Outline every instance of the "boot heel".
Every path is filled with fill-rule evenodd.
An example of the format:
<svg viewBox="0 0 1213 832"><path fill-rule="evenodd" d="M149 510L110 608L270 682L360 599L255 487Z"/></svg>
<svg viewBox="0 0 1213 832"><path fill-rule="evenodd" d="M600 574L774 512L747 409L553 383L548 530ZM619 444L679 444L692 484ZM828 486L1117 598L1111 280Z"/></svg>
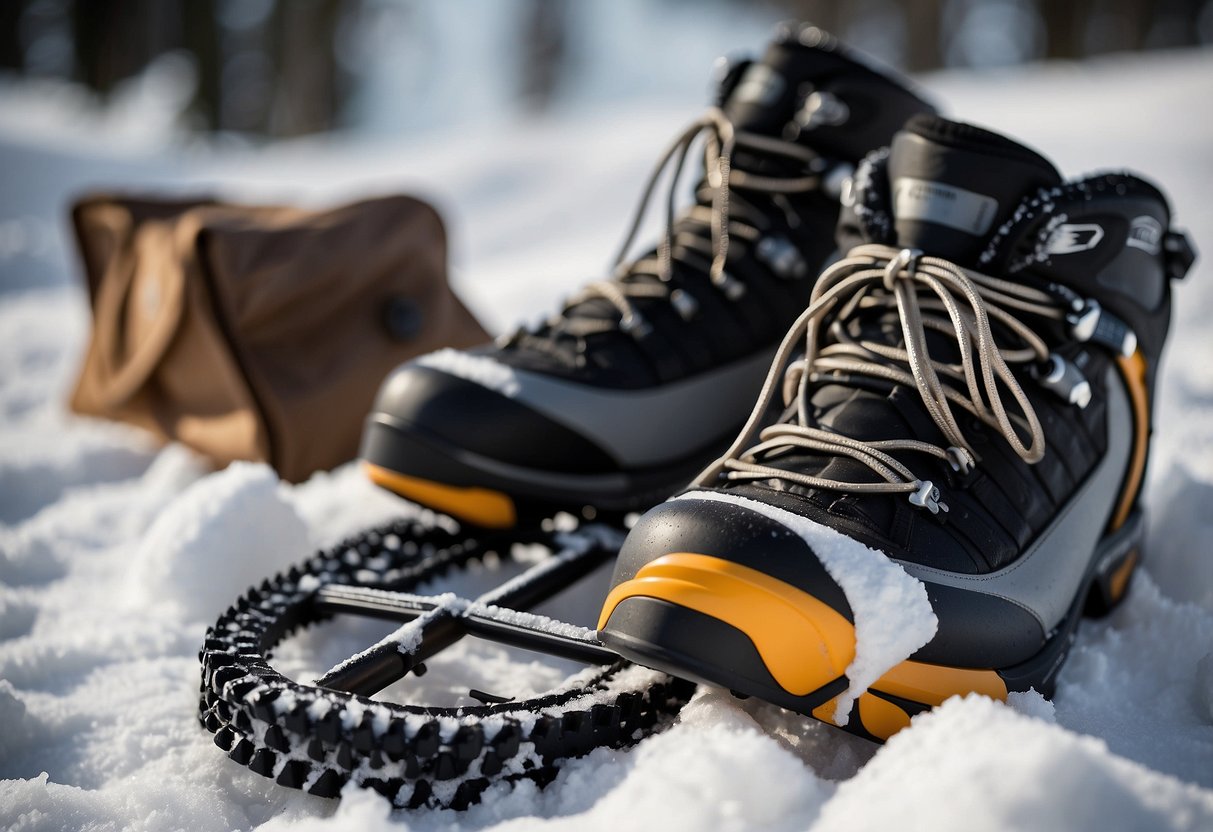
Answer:
<svg viewBox="0 0 1213 832"><path fill-rule="evenodd" d="M1107 615L1121 603L1126 596L1132 576L1141 562L1145 524L1143 511L1136 509L1129 517L1123 526L1101 541L1084 611L1084 615L1097 618Z"/></svg>

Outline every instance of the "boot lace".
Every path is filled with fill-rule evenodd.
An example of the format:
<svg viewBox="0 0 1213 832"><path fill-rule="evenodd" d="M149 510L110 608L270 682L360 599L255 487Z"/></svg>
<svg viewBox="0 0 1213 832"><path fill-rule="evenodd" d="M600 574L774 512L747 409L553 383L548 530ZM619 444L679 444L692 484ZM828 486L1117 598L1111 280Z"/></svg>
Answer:
<svg viewBox="0 0 1213 832"><path fill-rule="evenodd" d="M547 323L569 334L582 337L616 329L642 336L649 328L633 301L640 299L671 299L682 318L689 320L697 310L692 298L670 286L674 275L675 243L710 258L709 280L732 301L744 295L745 286L726 272L731 234L753 240L761 235L756 225L731 217L730 192L731 187L774 196L810 192L821 186L826 161L802 145L736 129L720 108L714 107L689 125L667 148L647 180L636 212L612 268L613 278L590 283L565 303L562 311ZM693 145L703 135L705 180L697 191L697 204L682 216L710 227L710 244L705 252L697 235L675 235L678 183ZM654 256L628 262L628 257L662 176L673 165L666 202L665 231ZM733 155L739 147L800 164L808 173L798 176L769 176L732 168ZM577 306L597 297L606 300L619 312L618 320L570 315Z"/></svg>
<svg viewBox="0 0 1213 832"><path fill-rule="evenodd" d="M1026 463L1039 462L1045 451L1045 438L1037 415L1011 366L1039 366L1051 360L1048 344L1020 316L1026 314L1056 320L1065 318L1064 304L1057 296L1035 288L966 270L942 258L923 256L920 251L872 244L859 246L826 270L815 285L809 305L782 341L757 403L744 429L728 451L697 478L694 485L707 485L722 475L733 481L780 480L812 488L860 494L907 493L912 504L935 513L948 510L932 481L917 477L893 452L921 453L946 461L956 472L967 473L979 459L956 417L963 410L996 431ZM813 423L808 406L808 385L832 373L831 383L844 383L847 375L880 379L915 389L948 444L944 446L913 439L859 441ZM871 469L880 482L848 482L774 467L767 462L796 449L823 455L848 457ZM853 336L845 325L857 314L896 312L904 346ZM961 361L947 363L932 357L928 350L928 329L953 338ZM787 414L780 423L757 429L779 388Z"/></svg>

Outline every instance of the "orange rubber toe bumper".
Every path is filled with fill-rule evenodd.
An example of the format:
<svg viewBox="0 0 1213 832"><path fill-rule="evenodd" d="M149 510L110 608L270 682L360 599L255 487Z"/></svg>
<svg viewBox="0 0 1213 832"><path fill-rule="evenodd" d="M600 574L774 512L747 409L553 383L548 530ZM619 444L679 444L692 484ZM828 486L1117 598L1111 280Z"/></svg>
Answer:
<svg viewBox="0 0 1213 832"><path fill-rule="evenodd" d="M627 597L640 596L656 598L709 615L747 634L768 670L782 688L797 696L807 695L842 675L854 657L854 626L838 612L811 595L749 567L720 558L696 553L671 553L644 565L634 578L615 587L606 600L598 627L604 628L616 606Z"/></svg>
<svg viewBox="0 0 1213 832"><path fill-rule="evenodd" d="M712 681L832 723L836 695L812 707L813 694L829 686L836 690L855 654L855 627L844 615L809 593L765 573L719 557L688 552L675 552L654 559L609 592L598 625L608 645L627 644L625 655L643 664L646 656L636 654L638 644L654 643L663 669L677 673L680 653L690 677ZM886 673L858 701L846 729L862 736L882 740L908 725L912 715L941 703L952 695L974 692L1005 700L1008 687L995 670L956 668L906 660ZM744 666L745 658L723 657L711 642L682 643L674 650L659 643L665 627L655 627L646 633L622 633L623 638L612 638L615 611L630 599L650 599L661 604L664 616L707 616L745 635L763 667L751 669L750 677L775 680L778 690L758 681L748 689L739 686L738 668ZM729 664L714 680L713 669ZM697 655L684 655L691 648Z"/></svg>

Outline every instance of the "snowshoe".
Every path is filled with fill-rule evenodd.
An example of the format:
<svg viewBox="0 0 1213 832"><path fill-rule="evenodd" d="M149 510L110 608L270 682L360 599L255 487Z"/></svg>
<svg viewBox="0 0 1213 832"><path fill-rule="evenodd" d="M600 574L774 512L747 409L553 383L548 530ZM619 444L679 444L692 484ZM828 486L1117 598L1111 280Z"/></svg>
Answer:
<svg viewBox="0 0 1213 832"><path fill-rule="evenodd" d="M626 662L598 642L593 631L525 612L615 557L623 532L606 526L588 526L574 531L500 535L461 530L443 521L406 520L360 534L249 590L209 628L201 651L200 719L220 749L234 761L280 785L335 798L348 782L377 790L397 806L467 808L489 788L525 779L544 785L555 776L562 761L600 747L628 746L667 723L689 698L694 685ZM468 691L479 703L444 707L371 698L398 679L423 675L427 661L468 634L588 664L552 691L518 700L492 692ZM368 616L402 623L393 634L335 667L314 683L289 677L274 667L273 651L298 630L337 616ZM417 590L474 568L489 571L524 560L530 567L477 598L419 594Z"/></svg>

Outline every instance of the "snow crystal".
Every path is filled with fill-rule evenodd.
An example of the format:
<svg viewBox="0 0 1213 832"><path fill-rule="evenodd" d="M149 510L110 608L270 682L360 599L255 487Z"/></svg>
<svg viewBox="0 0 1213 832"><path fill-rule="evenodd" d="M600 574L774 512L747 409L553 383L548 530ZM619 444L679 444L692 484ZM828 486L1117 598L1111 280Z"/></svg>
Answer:
<svg viewBox="0 0 1213 832"><path fill-rule="evenodd" d="M1056 722L1056 710L1053 703L1034 690L1023 692L1011 691L1007 697L1007 705L1019 713L1051 723Z"/></svg>
<svg viewBox="0 0 1213 832"><path fill-rule="evenodd" d="M29 746L37 730L33 717L27 713L27 707L12 684L8 680L0 679L0 725L4 726L0 734L0 758L9 758Z"/></svg>
<svg viewBox="0 0 1213 832"><path fill-rule="evenodd" d="M468 607L468 611L492 617L509 624L536 629L564 637L583 640L593 640L595 637L592 629L555 620L542 615L526 612L517 611L489 604L473 603Z"/></svg>
<svg viewBox="0 0 1213 832"><path fill-rule="evenodd" d="M715 492L692 492L676 498L719 502L739 506L773 519L803 538L844 593L853 613L856 638L855 657L846 670L849 687L838 697L834 718L838 725L846 724L854 701L889 669L906 659L934 636L938 622L930 606L924 585L886 556L834 530L779 508L740 496Z"/></svg>
<svg viewBox="0 0 1213 832"><path fill-rule="evenodd" d="M399 652L405 654L413 653L420 646L423 633L434 619L447 615L452 611L465 608L468 602L451 593L445 593L433 598L437 605L434 609L428 611L404 624L367 649L344 660L331 669L329 673L344 670L359 660L385 646L394 645Z"/></svg>
<svg viewBox="0 0 1213 832"><path fill-rule="evenodd" d="M1198 443L1176 442L1176 447L1185 448L1167 469L1167 475L1162 477L1151 502L1148 517L1148 568L1160 587L1172 598L1195 603L1213 613L1213 556L1193 557L1197 553L1207 552L1213 536L1213 513L1208 508L1213 505L1213 470L1209 466L1212 447ZM1169 429L1178 432L1183 426L1170 423Z"/></svg>
<svg viewBox="0 0 1213 832"><path fill-rule="evenodd" d="M1202 658L1197 664L1196 685L1196 699L1198 706L1203 710L1203 714L1213 725L1213 651Z"/></svg>
<svg viewBox="0 0 1213 832"><path fill-rule="evenodd" d="M792 754L772 743L758 725L726 695L710 691L686 706L681 726L648 739L627 756L604 748L592 753L580 765L565 768L552 786L529 800L542 814L561 816L557 829L619 829L620 819L643 819L639 827L667 830L706 830L804 829L811 823L832 788L812 775ZM506 807L487 806L468 814L473 821L507 813L512 808L505 798ZM727 759L723 769L714 761ZM762 793L761 802L752 798Z"/></svg>
<svg viewBox="0 0 1213 832"><path fill-rule="evenodd" d="M519 393L520 387L513 369L486 356L475 355L451 349L442 349L419 358L415 363L419 366L435 369L474 382L511 398Z"/></svg>
<svg viewBox="0 0 1213 832"><path fill-rule="evenodd" d="M1069 729L1104 737L1114 752L1161 771L1213 789L1213 757L1203 758L1213 746L1213 725L1206 700L1202 703L1200 665L1213 647L1213 614L1191 603L1179 603L1163 595L1147 571L1134 576L1128 601L1108 620L1085 622L1079 639L1060 674L1054 702L1058 723Z"/></svg>
<svg viewBox="0 0 1213 832"><path fill-rule="evenodd" d="M951 699L932 712L915 718L913 728L895 736L856 777L842 784L835 797L825 805L815 829L823 831L889 828L932 830L951 828L1002 830L1086 829L1095 830L1192 830L1213 828L1213 793L1162 775L1110 753L1105 743L1017 713L1003 705L979 696Z"/></svg>
<svg viewBox="0 0 1213 832"><path fill-rule="evenodd" d="M888 148L881 148L868 154L859 164L852 179L853 211L855 215L863 224L868 235L874 240L883 241L889 238L892 228L892 221L889 214L889 206L885 204L873 186L873 178L878 168L883 172L890 154Z"/></svg>
<svg viewBox="0 0 1213 832"><path fill-rule="evenodd" d="M5 640L28 634L32 628L37 616L37 609L36 602L32 599L15 590L0 586L0 640Z"/></svg>

